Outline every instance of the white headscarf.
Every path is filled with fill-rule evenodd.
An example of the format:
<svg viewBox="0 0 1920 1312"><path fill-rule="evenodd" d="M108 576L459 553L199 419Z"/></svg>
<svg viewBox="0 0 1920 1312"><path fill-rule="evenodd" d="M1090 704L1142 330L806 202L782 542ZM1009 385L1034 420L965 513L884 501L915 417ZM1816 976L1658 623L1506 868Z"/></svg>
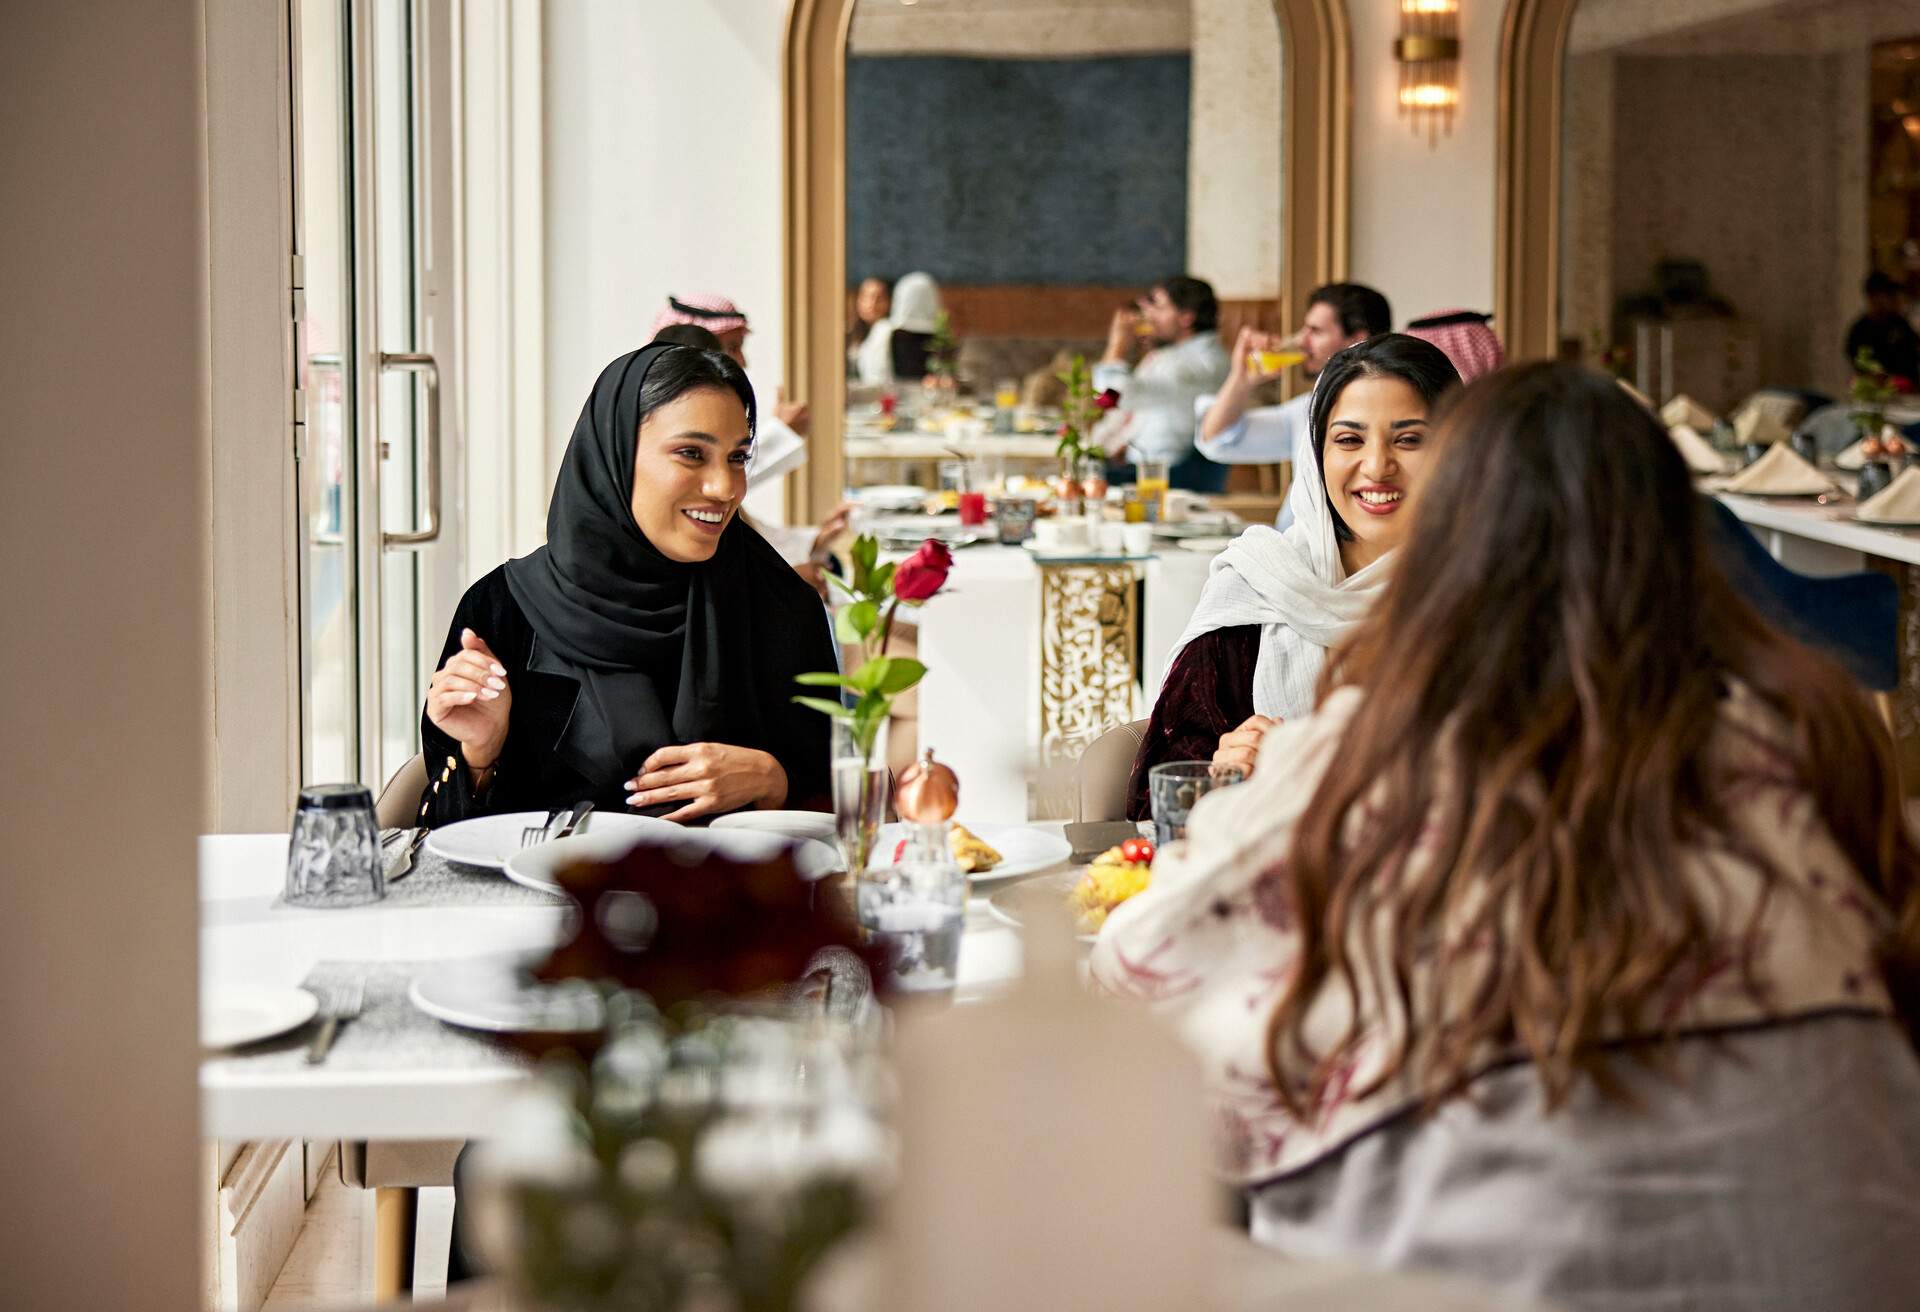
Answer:
<svg viewBox="0 0 1920 1312"><path fill-rule="evenodd" d="M905 331L931 334L935 331L941 306L938 285L931 275L923 272L911 272L899 279L894 288L888 321L893 327Z"/></svg>
<svg viewBox="0 0 1920 1312"><path fill-rule="evenodd" d="M1259 623L1262 630L1254 677L1255 712L1279 720L1292 720L1310 713L1329 649L1344 640L1366 616L1387 582L1393 553L1388 552L1351 577L1344 575L1332 514L1317 457L1297 462L1287 502L1294 518L1284 532L1262 525L1250 527L1214 560L1200 600L1174 654L1198 636L1223 628Z"/></svg>

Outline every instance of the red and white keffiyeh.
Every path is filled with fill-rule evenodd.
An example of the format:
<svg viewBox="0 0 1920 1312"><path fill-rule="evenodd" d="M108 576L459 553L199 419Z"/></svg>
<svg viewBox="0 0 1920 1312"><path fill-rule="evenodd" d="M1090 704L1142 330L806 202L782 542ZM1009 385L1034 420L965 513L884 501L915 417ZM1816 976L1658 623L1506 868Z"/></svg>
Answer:
<svg viewBox="0 0 1920 1312"><path fill-rule="evenodd" d="M1463 383L1500 368L1504 361L1504 351L1501 341L1490 325L1490 315L1466 310L1451 309L1437 312L1411 322L1406 329L1407 334L1425 340L1441 349L1455 366Z"/></svg>
<svg viewBox="0 0 1920 1312"><path fill-rule="evenodd" d="M748 327L747 317L731 299L711 292L684 296L669 296L667 306L657 315L649 335L657 335L663 328L676 324L690 324L704 328L718 335Z"/></svg>

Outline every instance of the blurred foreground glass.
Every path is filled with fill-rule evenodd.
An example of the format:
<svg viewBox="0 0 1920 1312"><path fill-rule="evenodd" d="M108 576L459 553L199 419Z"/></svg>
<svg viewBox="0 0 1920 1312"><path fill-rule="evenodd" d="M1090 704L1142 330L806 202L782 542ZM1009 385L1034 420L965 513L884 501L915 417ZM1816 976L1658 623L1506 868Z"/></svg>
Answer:
<svg viewBox="0 0 1920 1312"><path fill-rule="evenodd" d="M1184 838L1190 813L1201 797L1214 790L1242 782L1246 775L1238 767L1217 767L1205 761L1164 762L1149 769L1149 793L1157 847Z"/></svg>
<svg viewBox="0 0 1920 1312"><path fill-rule="evenodd" d="M383 899L386 892L371 794L366 787L355 784L332 784L301 788L291 831L283 900L292 905L319 908L355 907Z"/></svg>

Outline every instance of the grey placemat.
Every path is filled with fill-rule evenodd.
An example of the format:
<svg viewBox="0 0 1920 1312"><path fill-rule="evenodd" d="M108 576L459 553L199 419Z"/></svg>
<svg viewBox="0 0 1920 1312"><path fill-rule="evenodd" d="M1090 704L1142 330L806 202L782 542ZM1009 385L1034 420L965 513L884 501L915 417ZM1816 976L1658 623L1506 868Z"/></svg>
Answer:
<svg viewBox="0 0 1920 1312"><path fill-rule="evenodd" d="M324 988L362 978L366 985L359 1017L341 1025L322 1070L363 1071L429 1067L436 1069L482 1069L525 1064L527 1059L505 1045L480 1034L447 1025L417 1010L407 996L412 978L441 964L434 962L322 962L315 965L300 986L321 995ZM234 1050L208 1060L209 1067L244 1066L249 1073L304 1070L306 1048L319 1018L287 1035Z"/></svg>
<svg viewBox="0 0 1920 1312"><path fill-rule="evenodd" d="M422 846L414 869L397 883L388 885L386 905L400 906L554 906L566 904L568 899L513 883L502 871L453 863Z"/></svg>
<svg viewBox="0 0 1920 1312"><path fill-rule="evenodd" d="M565 905L570 899L520 885L507 878L503 871L451 862L423 846L417 855L415 868L396 883L388 883L385 899L371 906L414 907L432 906L545 907ZM284 897L275 899L275 907L285 907ZM391 848L384 860L395 853Z"/></svg>

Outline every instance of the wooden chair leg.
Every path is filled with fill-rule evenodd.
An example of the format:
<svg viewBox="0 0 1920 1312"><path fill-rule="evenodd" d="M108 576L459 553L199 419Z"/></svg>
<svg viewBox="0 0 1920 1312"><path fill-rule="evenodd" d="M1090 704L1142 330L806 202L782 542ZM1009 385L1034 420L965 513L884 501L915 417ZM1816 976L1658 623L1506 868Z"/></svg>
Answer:
<svg viewBox="0 0 1920 1312"><path fill-rule="evenodd" d="M412 1298L418 1194L414 1187L382 1187L375 1190L375 1236L373 1268L375 1302Z"/></svg>

